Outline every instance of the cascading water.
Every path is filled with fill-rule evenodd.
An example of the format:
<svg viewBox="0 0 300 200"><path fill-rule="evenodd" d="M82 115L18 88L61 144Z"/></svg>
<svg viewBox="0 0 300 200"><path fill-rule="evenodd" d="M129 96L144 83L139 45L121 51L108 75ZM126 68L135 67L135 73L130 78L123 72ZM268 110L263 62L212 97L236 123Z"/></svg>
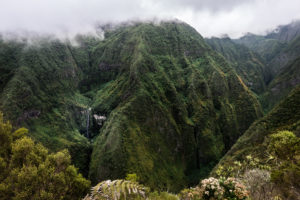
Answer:
<svg viewBox="0 0 300 200"><path fill-rule="evenodd" d="M90 114L91 108L88 108L87 111L87 115L86 130L86 137L89 138L90 138L89 133L89 128Z"/></svg>

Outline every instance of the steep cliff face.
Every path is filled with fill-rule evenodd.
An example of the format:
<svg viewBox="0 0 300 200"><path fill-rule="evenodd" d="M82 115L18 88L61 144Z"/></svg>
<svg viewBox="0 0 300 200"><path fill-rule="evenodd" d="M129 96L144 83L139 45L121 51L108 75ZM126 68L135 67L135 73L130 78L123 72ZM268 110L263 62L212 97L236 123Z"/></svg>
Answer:
<svg viewBox="0 0 300 200"><path fill-rule="evenodd" d="M264 78L266 86L265 90L261 96L261 102L265 112L269 111L284 97L294 88L299 84L298 70L300 50L300 22L297 21L287 25L280 26L276 29L265 36L261 36L252 34L248 34L241 38L233 41L236 43L244 45L251 49L263 57L265 61L264 74Z"/></svg>
<svg viewBox="0 0 300 200"><path fill-rule="evenodd" d="M271 74L274 78L286 68L292 62L300 55L300 35L293 40L286 44L286 47L281 49L281 50L268 64L268 68Z"/></svg>
<svg viewBox="0 0 300 200"><path fill-rule="evenodd" d="M266 62L267 63L271 61L281 50L287 46L287 42L277 40L277 39L272 38L268 38L265 36L257 35L249 33L244 36L238 39L233 40L235 43L244 45L249 48L253 51L258 53Z"/></svg>
<svg viewBox="0 0 300 200"><path fill-rule="evenodd" d="M93 108L95 112L108 114L108 118L95 141L90 168L90 178L95 182L109 178L124 177L126 173L135 173L141 178L141 182L155 188L177 190L187 183L197 183L200 177L206 174L250 124L261 115L261 110L258 102L251 92L226 61L207 46L201 36L191 27L183 23L162 23L161 25L143 24L120 28L110 32L108 37L96 47L92 55L94 73L102 79L94 86L96 95L93 100Z"/></svg>
<svg viewBox="0 0 300 200"><path fill-rule="evenodd" d="M229 38L212 38L210 39L206 39L206 42L216 51L223 55L231 64L237 73L242 79L245 84L253 91L258 94L259 94L265 91L266 87L265 81L268 77L268 73L265 68L265 62L263 58L257 53L251 50L244 45L238 44L233 41Z"/></svg>
<svg viewBox="0 0 300 200"><path fill-rule="evenodd" d="M89 168L89 176L94 183L106 179L124 178L127 173L135 173L140 177L140 181L154 188L176 191L189 184L198 183L200 177L205 176L237 139L262 113L258 101L229 63L206 44L204 40L192 27L180 22L165 22L158 25L150 23L137 23L133 25L119 27L112 30L107 29L103 40L85 36L78 37L78 46L56 40L42 41L32 46L22 42L9 42L1 40L0 63L1 78L0 87L0 108L12 122L29 128L33 138L41 142L53 151L67 147L71 152L74 164L87 174Z"/></svg>
<svg viewBox="0 0 300 200"><path fill-rule="evenodd" d="M272 81L268 86L268 87L262 98L263 100L262 104L266 110L269 110L274 107L275 104L279 102L290 93L291 90L297 87L300 83L300 57L298 57L298 58L292 61L290 61L288 65L283 69L281 71Z"/></svg>
<svg viewBox="0 0 300 200"><path fill-rule="evenodd" d="M295 137L299 142L300 131L300 87L298 86L293 90L291 91L289 95L270 111L266 116L255 122L250 126L248 130L244 133L216 166L212 174L216 173L216 170L221 166L226 169L231 166L234 166L235 161L244 161L248 159L246 157L250 155L259 161L259 166L267 166L271 172L271 177L270 181L275 183L275 188L286 199L295 199L299 196L298 192L300 188L299 183L300 163L299 159L300 147L298 142L291 146L285 146L285 148L290 148L295 150L288 152L287 150L280 162L273 157L270 157L271 153L268 148L268 144L270 141L270 135L278 132L279 131L287 130L292 132L297 136ZM285 141L283 139L279 141L283 143L282 144L290 142L290 138ZM291 156L295 158L292 160L288 160ZM256 168L260 168L257 165Z"/></svg>
<svg viewBox="0 0 300 200"><path fill-rule="evenodd" d="M300 21L296 21L287 25L283 25L276 28L276 29L264 36L260 35L250 34L250 33L238 39L234 40L236 43L245 45L246 46L261 55L265 59L270 75L270 79L266 81L268 83L279 73L281 69L282 69L291 61L298 57L299 53L297 49L299 45L300 27Z"/></svg>
<svg viewBox="0 0 300 200"><path fill-rule="evenodd" d="M225 163L230 160L228 164L232 163L230 159L234 158L236 159L246 155L249 153L254 152L258 153L258 155L263 156L266 146L263 146L263 143L267 136L279 130L288 130L293 132L299 136L300 132L300 107L300 87L298 86L279 104L269 113L264 117L252 124L243 136L242 135L236 143L221 160L220 164Z"/></svg>
<svg viewBox="0 0 300 200"><path fill-rule="evenodd" d="M69 45L56 40L49 40L43 39L37 44L29 44L25 42L17 42L1 41L0 65L1 77L1 82L0 109L4 112L6 117L10 120L17 126L24 126L30 128L32 136L53 151L65 148L68 148L72 154L73 160L77 167L87 174L87 170L83 171L88 168L90 149L89 141L79 133L79 125L75 119L81 117L81 110L85 109L88 100L79 93L77 88L82 76L81 69L78 62L73 57L74 49Z"/></svg>
<svg viewBox="0 0 300 200"><path fill-rule="evenodd" d="M269 111L281 100L288 95L290 91L294 88L300 83L299 72L300 39L300 37L298 37L291 41L267 64L267 70L270 74L271 77L273 77L266 88L266 90L262 96L261 101L265 111Z"/></svg>
<svg viewBox="0 0 300 200"><path fill-rule="evenodd" d="M275 39L284 42L289 42L293 40L300 35L300 21L298 20L296 20L289 24L285 25L278 26L275 30L267 34L266 37L267 38Z"/></svg>

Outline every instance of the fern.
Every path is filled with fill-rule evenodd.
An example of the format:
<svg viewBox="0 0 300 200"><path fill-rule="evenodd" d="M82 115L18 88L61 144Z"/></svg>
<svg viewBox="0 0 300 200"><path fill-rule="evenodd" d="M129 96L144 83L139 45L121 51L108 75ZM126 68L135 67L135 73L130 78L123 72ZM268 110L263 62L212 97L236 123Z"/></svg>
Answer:
<svg viewBox="0 0 300 200"><path fill-rule="evenodd" d="M125 180L118 180L110 181L112 180L107 180L105 181L99 183L99 184L92 188L91 194L86 196L83 200L118 200L136 198L141 198L146 199L147 194L150 190L148 188L141 185L136 182L133 182Z"/></svg>

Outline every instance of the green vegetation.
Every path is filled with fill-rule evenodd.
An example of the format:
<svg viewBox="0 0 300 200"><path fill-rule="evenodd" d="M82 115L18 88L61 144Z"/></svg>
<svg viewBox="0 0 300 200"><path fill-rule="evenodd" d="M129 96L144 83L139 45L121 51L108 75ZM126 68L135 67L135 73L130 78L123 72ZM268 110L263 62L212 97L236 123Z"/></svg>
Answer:
<svg viewBox="0 0 300 200"><path fill-rule="evenodd" d="M239 44L245 45L245 46L258 53L263 58L264 58L267 63L269 62L278 55L283 48L287 46L286 42L280 41L276 40L278 39L269 38L265 36L256 35L252 34L248 34L238 39L234 40L233 41Z"/></svg>
<svg viewBox="0 0 300 200"><path fill-rule="evenodd" d="M208 175L210 170L241 134L256 119L261 115L261 110L258 102L253 94L244 84L224 58L217 54L208 47L203 39L194 29L183 23L164 23L157 25L144 23L119 28L110 32L108 37L97 45L93 53L96 59L92 66L102 83L89 82L90 87L95 89L92 107L96 113L107 113L109 116L95 141L90 168L90 177L94 183L107 179L125 178L126 173L136 173L140 178L140 182L152 188L161 190L178 191L188 184L197 184L200 178Z"/></svg>
<svg viewBox="0 0 300 200"><path fill-rule="evenodd" d="M277 192L270 195L278 195L285 199L292 199L296 197L299 189L299 179L298 179L300 171L299 158L300 153L299 138L295 135L299 135L300 125L300 87L298 86L289 96L278 105L267 115L253 124L222 159L214 170L212 174L222 174L219 170L231 168L230 173L228 174L242 175L246 173L250 170L254 169L267 170L267 173L261 173L263 177L266 175L270 177L266 181L268 188L272 188ZM245 162L250 154L252 162ZM261 171L256 170L257 174ZM288 132L290 131L295 133Z"/></svg>
<svg viewBox="0 0 300 200"><path fill-rule="evenodd" d="M22 128L12 131L12 127L9 123L4 121L2 113L0 113L0 187L0 199L13 199L17 200L34 199L39 200L76 199L80 199L88 190L91 182L83 178L81 174L78 174L77 170L71 163L71 158L67 150L63 150L59 152L49 154L47 149L39 143L35 143L32 139L27 136L28 132L26 128Z"/></svg>
<svg viewBox="0 0 300 200"><path fill-rule="evenodd" d="M1 48L0 57L1 83L0 108L5 114L6 118L13 122L15 126L19 127L24 126L31 130L29 134L53 152L66 148L69 149L73 159L73 163L86 175L88 174L88 166L91 149L91 147L87 139L80 134L79 130L83 129L81 123L87 118L80 113L85 110L90 100L80 94L77 88L82 75L80 67L83 59L79 56L80 50L72 49L70 45L64 44L57 40L41 39L37 45L2 41L0 43L4 47ZM77 60L72 59L74 53L78 53Z"/></svg>
<svg viewBox="0 0 300 200"><path fill-rule="evenodd" d="M123 180L116 180L112 181L108 180L100 183L93 187L92 192L85 197L84 200L100 200L113 199L117 200L132 199L138 200L138 199L161 200L208 200L212 199L221 200L225 199L240 200L246 200L249 196L245 186L238 181L234 178L226 178L216 179L211 177L211 178L202 180L198 187L182 190L178 195L165 192L161 192L159 193L156 191L151 192L150 189L141 185L136 182L134 182Z"/></svg>
<svg viewBox="0 0 300 200"><path fill-rule="evenodd" d="M265 91L265 78L267 74L265 67L265 61L261 58L259 54L251 50L244 45L238 44L233 41L229 38L213 38L209 39L206 39L206 42L216 51L223 55L231 64L246 85L252 90L256 93L259 94Z"/></svg>
<svg viewBox="0 0 300 200"><path fill-rule="evenodd" d="M27 199L77 199L86 193L90 183L79 174L71 161L95 186L85 199L150 199L248 199L248 192L253 199L294 198L299 187L300 82L299 73L299 36L289 40L281 40L276 35L262 36L248 35L238 40L212 38L204 40L193 28L183 22L161 22L160 24L148 23L134 23L111 28L105 27L105 38L101 40L94 37L80 35L76 37L77 46L51 38L41 38L33 43L0 40L0 108L15 127L25 127L29 129L28 136L23 136L27 131L22 128L14 132L9 124L0 120L2 124L0 158L0 198ZM266 113L264 117L258 97ZM218 178L205 179L210 174Z"/></svg>
<svg viewBox="0 0 300 200"><path fill-rule="evenodd" d="M288 95L291 90L297 86L300 82L300 71L299 73L300 67L300 59L299 55L300 51L300 37L298 37L289 44L287 48L283 49L283 50L278 56L278 60L281 57L285 57L286 63L275 77L269 84L266 91L262 96L262 105L267 112L272 108L281 100ZM277 59L274 59L273 63L274 62L277 62ZM275 67L274 63L269 64Z"/></svg>
<svg viewBox="0 0 300 200"><path fill-rule="evenodd" d="M178 191L185 186L197 184L200 178L205 177L224 154L253 121L262 116L261 108L256 98L225 59L206 45L205 41L192 27L180 22L165 22L158 25L147 23L139 23L118 27L113 30L106 29L105 40L98 40L92 37L80 36L76 38L79 45L75 47L68 43L49 38L42 39L36 44L17 44L1 41L3 45L10 46L1 55L0 69L10 69L1 84L0 107L16 126L24 126L28 128L31 136L53 152L67 148L76 167L95 184L102 180L125 178L126 174L136 173L140 182L152 188L163 190ZM104 124L98 124L93 115L106 117ZM14 56L7 57L10 51ZM89 131L89 138L84 137Z"/></svg>
<svg viewBox="0 0 300 200"><path fill-rule="evenodd" d="M135 182L128 181L124 180L116 180L112 181L108 180L100 183L93 187L91 194L85 197L84 200L96 200L117 199L115 200L124 199L146 199L147 193L149 193L149 189Z"/></svg>
<svg viewBox="0 0 300 200"><path fill-rule="evenodd" d="M265 65L263 74L265 83L267 86L260 95L260 100L265 113L269 112L273 107L289 94L290 91L300 83L299 72L299 66L300 40L299 29L300 31L299 21L287 25L278 27L278 29L264 36L248 34L239 39L233 40L235 43L243 45L260 55L264 60ZM226 41L216 39L220 43L222 41L222 45L216 49L226 57L233 57L231 53L233 48L225 42ZM248 50L244 49L242 54ZM241 62L242 66L246 62ZM240 61L243 59L237 59Z"/></svg>

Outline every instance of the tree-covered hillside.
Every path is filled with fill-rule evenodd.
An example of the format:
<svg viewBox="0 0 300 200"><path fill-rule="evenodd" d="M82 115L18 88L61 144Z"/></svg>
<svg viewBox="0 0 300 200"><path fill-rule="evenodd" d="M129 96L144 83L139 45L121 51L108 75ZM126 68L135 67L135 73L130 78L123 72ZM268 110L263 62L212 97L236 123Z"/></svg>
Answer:
<svg viewBox="0 0 300 200"><path fill-rule="evenodd" d="M141 178L141 182L155 188L177 190L186 184L197 183L201 176L205 176L214 165L236 140L261 113L259 103L225 59L217 54L208 47L202 37L191 27L183 23L162 23L161 25L147 24L138 24L127 27L122 27L109 33L104 41L98 44L92 55L95 59L93 65L100 77L102 73L111 78L99 83L92 105L94 111L98 114L107 113L108 118L95 141L90 168L90 177L94 182L109 178L124 177L126 173L135 173Z"/></svg>
<svg viewBox="0 0 300 200"><path fill-rule="evenodd" d="M36 44L29 44L25 42L9 42L1 39L0 63L1 81L0 108L16 126L25 126L30 129L31 137L41 142L53 152L68 147L74 163L85 175L89 170L89 177L95 183L108 178L123 178L129 173L136 173L140 178L140 182L153 188L177 191L187 185L198 183L199 179L207 175L211 169L253 121L262 116L261 108L256 98L236 73L231 64L207 45L202 37L192 27L180 22L162 22L161 24L139 23L106 29L104 40L83 36L77 37L77 47L69 43L51 39L42 39Z"/></svg>
<svg viewBox="0 0 300 200"><path fill-rule="evenodd" d="M265 68L266 68L264 59L257 53L251 50L244 45L238 44L233 41L229 38L210 38L205 41L216 51L223 55L231 64L246 85L252 90L256 93L259 94L265 91L266 87L265 80L268 79L268 73Z"/></svg>
<svg viewBox="0 0 300 200"><path fill-rule="evenodd" d="M300 142L299 138L300 134L300 87L298 86L278 105L269 112L266 116L252 124L250 127L223 158L215 168L213 174L218 174L218 170L223 169L228 173L228 169L232 170L229 174L234 175L241 173L241 169L263 169L268 171L271 175L269 184L276 184L272 187L285 199L298 199L300 186L299 187L300 162L299 158L300 152ZM249 165L246 161L250 159L253 161ZM293 134L287 131L293 132Z"/></svg>
<svg viewBox="0 0 300 200"><path fill-rule="evenodd" d="M79 59L83 60L85 54L78 54L79 50L75 49L68 44L49 38L43 38L35 44L29 44L25 42L21 42L1 41L0 59L1 83L0 108L5 114L6 118L10 120L17 126L25 126L29 128L32 137L41 142L52 151L56 151L64 148L68 148L72 155L75 164L86 174L91 150L89 142L79 131L87 123L83 121L87 118L81 113L88 108L89 99L81 95L78 89L78 85L81 80L83 64L78 61ZM77 52L76 61L74 56Z"/></svg>
<svg viewBox="0 0 300 200"><path fill-rule="evenodd" d="M264 70L264 79L267 86L263 92L260 96L261 103L265 112L268 112L294 88L299 84L298 72L299 68L298 66L299 62L298 63L300 53L299 49L300 45L300 30L299 21L296 21L291 24L280 26L275 30L264 36L260 35L248 34L238 39L233 40L235 43L243 45L249 48L261 56L264 60L265 65ZM225 48L226 51L228 48Z"/></svg>

